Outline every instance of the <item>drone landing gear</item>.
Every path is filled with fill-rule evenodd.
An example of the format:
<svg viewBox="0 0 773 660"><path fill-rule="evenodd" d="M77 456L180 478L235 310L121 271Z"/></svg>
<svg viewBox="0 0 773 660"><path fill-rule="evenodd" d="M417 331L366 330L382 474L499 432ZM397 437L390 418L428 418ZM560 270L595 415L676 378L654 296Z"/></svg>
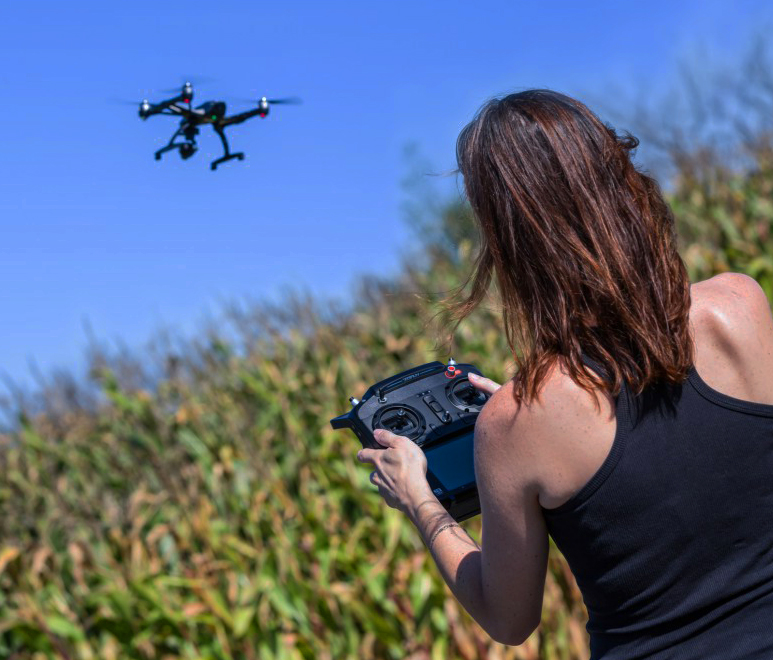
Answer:
<svg viewBox="0 0 773 660"><path fill-rule="evenodd" d="M179 149L179 153L182 159L188 159L196 152L197 148L195 139L195 135L199 132L196 128L185 125L178 129L172 137L167 145L156 151L154 155L156 160L161 160L162 154L173 149ZM185 135L186 142L175 142L175 140L181 133Z"/></svg>
<svg viewBox="0 0 773 660"><path fill-rule="evenodd" d="M223 156L211 162L211 170L216 170L218 165L235 158L239 160L244 160L244 153L232 153L231 155L226 137L222 128L218 128L216 124L213 128L220 138L225 152Z"/></svg>
<svg viewBox="0 0 773 660"><path fill-rule="evenodd" d="M244 159L244 153L240 153L228 154L220 158L213 161L210 166L212 171L216 170L218 165L222 163L235 158L241 161Z"/></svg>
<svg viewBox="0 0 773 660"><path fill-rule="evenodd" d="M187 159L194 155L197 150L197 146L193 143L184 142L182 143L176 143L168 145L154 153L156 160L161 160L162 154L167 151L174 149L179 149L179 154L182 159Z"/></svg>
<svg viewBox="0 0 773 660"><path fill-rule="evenodd" d="M182 147L181 143L169 143L164 147L156 151L154 155L156 160L161 160L162 154L168 151Z"/></svg>

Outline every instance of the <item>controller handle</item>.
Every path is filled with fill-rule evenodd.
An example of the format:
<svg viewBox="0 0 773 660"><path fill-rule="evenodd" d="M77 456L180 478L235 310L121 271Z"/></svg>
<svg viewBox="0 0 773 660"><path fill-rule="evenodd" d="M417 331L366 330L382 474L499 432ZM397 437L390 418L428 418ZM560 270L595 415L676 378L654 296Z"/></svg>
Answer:
<svg viewBox="0 0 773 660"><path fill-rule="evenodd" d="M331 427L335 430L343 429L347 428L354 429L354 425L351 416L350 411L334 418L330 420Z"/></svg>

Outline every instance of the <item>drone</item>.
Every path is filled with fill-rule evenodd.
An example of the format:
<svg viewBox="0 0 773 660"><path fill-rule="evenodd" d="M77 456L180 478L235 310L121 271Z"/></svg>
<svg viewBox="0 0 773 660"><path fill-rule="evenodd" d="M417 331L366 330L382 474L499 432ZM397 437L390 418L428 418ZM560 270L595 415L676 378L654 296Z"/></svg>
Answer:
<svg viewBox="0 0 773 660"><path fill-rule="evenodd" d="M268 115L271 105L301 103L297 97L275 99L259 98L256 108L230 116L226 116L226 103L222 101L207 101L196 107L192 108L193 86L190 82L184 82L179 95L152 105L146 98L141 102L139 108L139 117L144 120L155 115L171 115L181 117L180 125L167 144L155 152L155 159L159 161L165 152L177 149L181 158L185 160L194 155L197 150L196 137L200 131L199 127L207 124L211 125L220 138L224 149L224 155L210 163L211 170L216 170L217 166L232 159L244 160L244 152L231 153L224 129L231 125L238 124L257 116L264 118ZM183 138L177 142L178 137Z"/></svg>

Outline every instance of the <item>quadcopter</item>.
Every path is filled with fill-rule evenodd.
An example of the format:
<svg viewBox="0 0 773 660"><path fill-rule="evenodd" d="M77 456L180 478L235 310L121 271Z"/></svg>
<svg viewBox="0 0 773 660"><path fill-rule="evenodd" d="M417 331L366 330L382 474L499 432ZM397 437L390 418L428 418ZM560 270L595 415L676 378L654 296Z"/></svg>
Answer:
<svg viewBox="0 0 773 660"><path fill-rule="evenodd" d="M211 162L210 166L212 170L216 170L218 165L235 158L239 160L244 160L244 152L231 153L224 130L228 126L241 123L256 116L264 118L269 114L270 106L276 104L299 104L301 99L293 98L268 99L262 96L257 102L257 108L226 117L226 103L222 101L207 101L196 107L192 108L193 88L191 82L185 82L178 95L153 105L146 99L140 103L139 117L144 120L154 115L171 115L181 117L180 126L165 146L155 152L155 159L159 161L164 153L178 148L180 157L185 160L194 155L197 149L196 138L200 131L199 126L210 124L220 138L224 149L223 156ZM183 140L176 141L181 135Z"/></svg>

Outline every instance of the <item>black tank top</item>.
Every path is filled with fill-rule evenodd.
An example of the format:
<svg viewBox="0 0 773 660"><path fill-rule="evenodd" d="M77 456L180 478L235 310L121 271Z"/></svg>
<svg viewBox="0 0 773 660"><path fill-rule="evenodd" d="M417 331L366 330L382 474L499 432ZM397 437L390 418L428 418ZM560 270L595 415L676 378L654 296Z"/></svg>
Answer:
<svg viewBox="0 0 773 660"><path fill-rule="evenodd" d="M691 660L773 658L773 405L744 401L718 392L704 382L693 366L686 381L678 387L657 386L635 397L625 385L616 399L617 430L610 452L597 472L580 491L558 508L542 509L548 530L575 575L588 611L591 659L611 660L645 658ZM584 355L585 364L605 378L604 369Z"/></svg>

